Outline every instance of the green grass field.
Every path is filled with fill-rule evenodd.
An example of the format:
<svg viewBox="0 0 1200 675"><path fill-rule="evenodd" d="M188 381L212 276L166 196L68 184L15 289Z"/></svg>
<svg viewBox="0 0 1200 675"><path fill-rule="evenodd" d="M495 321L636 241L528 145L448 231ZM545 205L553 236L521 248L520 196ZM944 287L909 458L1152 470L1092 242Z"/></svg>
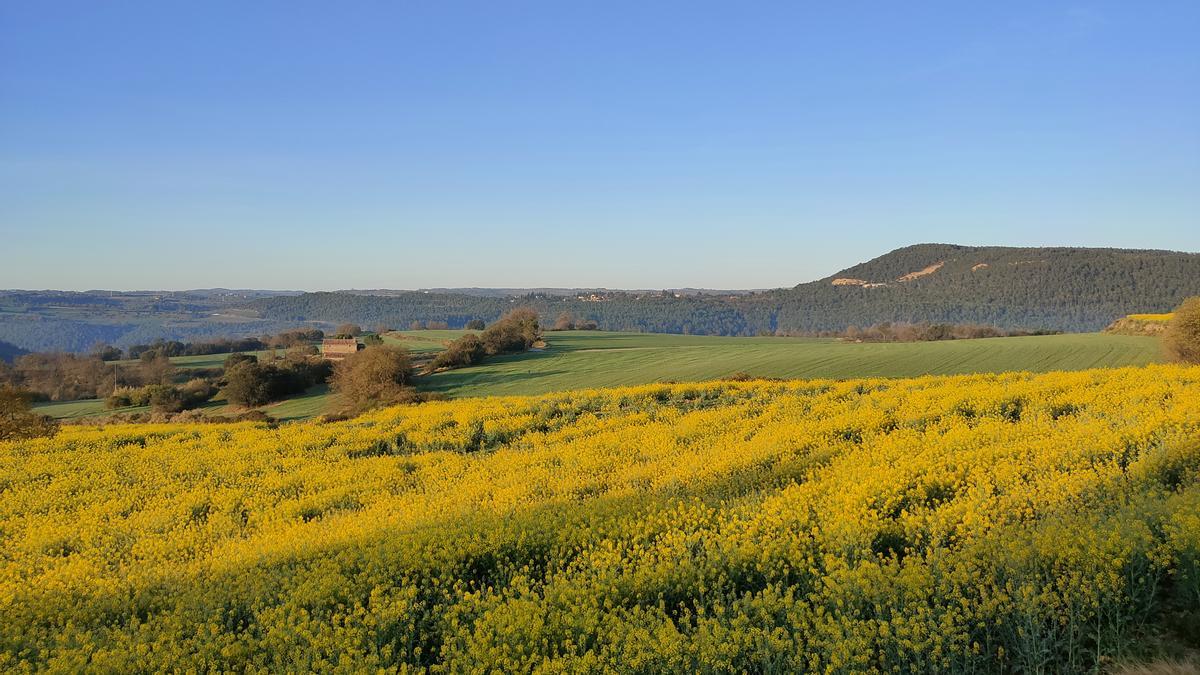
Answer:
<svg viewBox="0 0 1200 675"><path fill-rule="evenodd" d="M303 394L277 403L269 404L258 409L277 419L287 421L315 417L329 411L330 404L336 401L336 396L330 393L326 384L313 387ZM91 399L70 401L37 403L33 406L36 411L57 419L66 420L102 416L118 413L142 413L151 411L148 406L139 406L122 408L115 410L107 408L104 400ZM245 410L241 408L231 408L219 394L217 398L202 406L201 410L207 415L237 415Z"/></svg>
<svg viewBox="0 0 1200 675"><path fill-rule="evenodd" d="M258 408L277 420L287 421L312 418L329 411L330 405L336 401L336 395L329 392L328 385L322 384L311 388L303 394L283 401ZM233 411L225 410L230 415Z"/></svg>
<svg viewBox="0 0 1200 675"><path fill-rule="evenodd" d="M170 357L169 361L180 369L196 369L223 368L226 360L231 355L225 352L220 354ZM284 350L280 349L276 351L266 350L247 352L255 355L261 360L266 360L274 354L283 354ZM131 366L138 365L140 361L125 359L114 363Z"/></svg>
<svg viewBox="0 0 1200 675"><path fill-rule="evenodd" d="M457 330L438 330L405 331L396 331L384 334L382 338L386 344L404 347L416 355L441 351L447 343L469 333L475 333L479 331Z"/></svg>
<svg viewBox="0 0 1200 675"><path fill-rule="evenodd" d="M760 377L801 378L902 377L1024 370L1038 372L1150 364L1162 360L1158 338L1094 333L914 343L849 343L831 339L755 337L723 337L581 331L546 333L547 349L492 359L482 365L420 378L418 388L458 397L537 394L572 389L634 385L662 381L698 381L714 379L741 372ZM282 420L305 419L333 410L336 402L324 385L297 397L261 408L265 413ZM418 356L434 353L466 331L432 331L395 332L384 337L388 344L404 346ZM39 412L63 419L109 414L102 401L72 401L37 405ZM218 367L228 355L173 358L183 368ZM220 400L205 408L212 414L235 414ZM146 408L128 408L120 412L137 412Z"/></svg>
<svg viewBox="0 0 1200 675"><path fill-rule="evenodd" d="M1023 370L1038 372L1150 364L1162 360L1158 340L1149 337L1096 334L1075 334L914 343L848 343L830 339L720 337L598 332L549 332L547 350L493 359L481 366L439 373L424 379L423 388L459 397L468 396L537 394L560 390L630 385L669 380L694 381L718 378L741 372L764 377L799 378L906 377L928 374L953 374Z"/></svg>
<svg viewBox="0 0 1200 675"><path fill-rule="evenodd" d="M116 412L107 408L104 399L89 399L87 400L61 401L36 403L32 406L36 412L58 419L66 420L107 415ZM149 412L149 406L124 408L119 412Z"/></svg>

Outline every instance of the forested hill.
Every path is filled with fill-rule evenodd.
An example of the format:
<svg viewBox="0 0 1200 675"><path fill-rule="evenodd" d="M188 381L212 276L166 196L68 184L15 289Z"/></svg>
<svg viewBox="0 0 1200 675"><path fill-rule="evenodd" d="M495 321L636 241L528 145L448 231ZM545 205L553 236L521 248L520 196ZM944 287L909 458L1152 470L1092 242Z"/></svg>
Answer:
<svg viewBox="0 0 1200 675"><path fill-rule="evenodd" d="M494 320L514 306L534 307L549 326L563 311L606 330L731 335L811 332L869 326L884 321L988 324L1008 329L1096 331L1125 314L1166 312L1190 295L1200 295L1200 254L1114 249L972 247L926 243L897 250L816 281L765 292L612 291L586 288L567 294L556 288L522 295L412 291L289 293L263 297L266 291L111 292L0 291L0 340L25 350L87 351L99 341L125 346L161 338L188 341L273 333L302 326L330 328L342 322L407 329L413 321L437 321L459 328L472 319ZM0 360L17 355L0 344Z"/></svg>
<svg viewBox="0 0 1200 675"><path fill-rule="evenodd" d="M483 297L454 293L408 292L383 297L342 293L318 293L254 300L248 306L263 318L276 321L353 321L366 325L385 324L403 328L413 321L446 321L454 328L473 318L492 320L511 307L529 305L549 320L565 310L579 319L595 320L602 329L709 334L755 334L761 332L839 330L851 325L869 325L884 321L982 323L1011 328L1095 331L1127 313L1168 311L1187 296L1200 294L1200 254L1116 249L972 247L926 243L900 249L822 279L787 289L735 296L678 296L672 293L614 292L573 296L534 294L518 297Z"/></svg>
<svg viewBox="0 0 1200 675"><path fill-rule="evenodd" d="M604 330L733 335L758 333L758 329L750 323L742 309L728 297L690 296L677 297L673 294L614 292L576 296L532 294L512 297L490 297L414 292L374 296L344 293L312 293L294 297L262 299L248 305L264 319L287 322L324 321L333 323L352 322L368 327L382 325L406 329L412 321L445 321L453 328L459 328L475 317L491 322L508 310L518 307L535 308L549 326L561 312L568 312L577 318L594 320Z"/></svg>
<svg viewBox="0 0 1200 675"><path fill-rule="evenodd" d="M777 308L776 321L779 326L807 329L871 324L883 320L984 323L1013 328L1054 328L1071 331L1098 330L1126 313L1168 311L1188 296L1200 294L1200 254L1142 250L1106 249L974 247L934 244L905 247L820 280L768 294Z"/></svg>

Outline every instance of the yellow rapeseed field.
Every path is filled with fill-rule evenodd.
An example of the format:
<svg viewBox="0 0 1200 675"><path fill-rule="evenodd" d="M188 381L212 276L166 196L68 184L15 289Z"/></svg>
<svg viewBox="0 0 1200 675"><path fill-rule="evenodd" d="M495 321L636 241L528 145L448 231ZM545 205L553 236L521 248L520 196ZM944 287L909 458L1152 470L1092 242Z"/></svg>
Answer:
<svg viewBox="0 0 1200 675"><path fill-rule="evenodd" d="M54 439L0 443L0 671L209 671L660 672L1081 672L1200 637L1200 368L1153 366L1139 369L854 381L724 382L581 391L536 397L475 399L396 408L337 423L67 427Z"/></svg>
<svg viewBox="0 0 1200 675"><path fill-rule="evenodd" d="M1173 313L1160 313L1158 314L1131 314L1127 316L1128 319L1145 322L1156 323L1167 323L1174 317Z"/></svg>

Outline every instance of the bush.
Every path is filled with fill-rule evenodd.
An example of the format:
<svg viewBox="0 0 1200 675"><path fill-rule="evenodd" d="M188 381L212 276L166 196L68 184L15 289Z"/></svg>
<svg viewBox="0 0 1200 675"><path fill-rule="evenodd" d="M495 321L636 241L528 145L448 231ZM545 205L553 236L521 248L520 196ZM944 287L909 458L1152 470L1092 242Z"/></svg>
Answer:
<svg viewBox="0 0 1200 675"><path fill-rule="evenodd" d="M349 323L338 326L335 332L335 337L344 339L356 337L360 335L362 331L360 325Z"/></svg>
<svg viewBox="0 0 1200 675"><path fill-rule="evenodd" d="M117 387L113 391L106 399L106 407L111 409L129 407L140 404L134 402L135 396L139 396L143 388L137 387Z"/></svg>
<svg viewBox="0 0 1200 675"><path fill-rule="evenodd" d="M247 421L254 422L265 422L272 423L276 421L273 417L262 411L258 410L250 410L234 415L230 420L236 422L243 422Z"/></svg>
<svg viewBox="0 0 1200 675"><path fill-rule="evenodd" d="M484 330L486 326L484 321L480 319L472 319L466 323L465 328L469 330Z"/></svg>
<svg viewBox="0 0 1200 675"><path fill-rule="evenodd" d="M514 309L480 334L488 355L521 352L529 349L541 338L541 332L537 314L532 309Z"/></svg>
<svg viewBox="0 0 1200 675"><path fill-rule="evenodd" d="M113 405L111 402L108 407L148 406L150 403L150 399L155 387L161 385L148 385L139 387L125 387L114 390L113 396L108 397L110 401L117 401L121 405Z"/></svg>
<svg viewBox="0 0 1200 675"><path fill-rule="evenodd" d="M374 346L349 356L335 367L332 379L332 389L341 395L349 408L356 410L406 401L412 397L412 391L409 386L412 376L411 361L406 350L383 346Z"/></svg>
<svg viewBox="0 0 1200 675"><path fill-rule="evenodd" d="M248 407L257 407L304 391L314 384L324 382L330 371L331 365L322 359L312 358L301 350L290 350L281 362L262 364L255 361L243 361L226 370L224 392L231 403Z"/></svg>
<svg viewBox="0 0 1200 675"><path fill-rule="evenodd" d="M153 413L175 413L196 408L210 400L217 392L216 387L209 381L197 378L190 381L180 386L162 385L152 385L142 388Z"/></svg>
<svg viewBox="0 0 1200 675"><path fill-rule="evenodd" d="M484 343L480 338L472 334L467 334L454 341L443 351L437 354L431 362L431 367L435 369L464 367L476 364L482 361L487 353Z"/></svg>
<svg viewBox="0 0 1200 675"><path fill-rule="evenodd" d="M271 374L268 369L256 361L242 361L227 369L224 391L227 399L233 404L252 407L266 404L272 400Z"/></svg>
<svg viewBox="0 0 1200 675"><path fill-rule="evenodd" d="M1187 363L1200 363L1200 295L1186 299L1175 311L1163 335L1164 345L1172 358Z"/></svg>
<svg viewBox="0 0 1200 675"><path fill-rule="evenodd" d="M92 355L102 361L116 361L122 359L123 353L119 348L104 343L100 343L93 347Z"/></svg>
<svg viewBox="0 0 1200 675"><path fill-rule="evenodd" d="M282 393L299 393L314 385L324 383L332 374L333 364L320 356L319 350L314 347L297 347L287 351L282 362L278 367L288 371L286 375L288 379L287 385L289 390Z"/></svg>
<svg viewBox="0 0 1200 675"><path fill-rule="evenodd" d="M212 381L201 378L195 378L180 386L179 390L183 395L185 399L185 409L189 409L197 407L209 401L218 393L218 389Z"/></svg>
<svg viewBox="0 0 1200 675"><path fill-rule="evenodd" d="M185 355L188 345L179 341L167 341L160 339L148 344L140 344L129 347L127 356L131 359L151 359L159 356L166 357L181 356Z"/></svg>
<svg viewBox="0 0 1200 675"><path fill-rule="evenodd" d="M258 359L256 355L243 353L233 353L226 358L224 363L226 370L243 363L257 363Z"/></svg>
<svg viewBox="0 0 1200 675"><path fill-rule="evenodd" d="M54 436L58 430L58 423L50 417L32 412L28 393L9 388L0 389L0 441Z"/></svg>
<svg viewBox="0 0 1200 675"><path fill-rule="evenodd" d="M168 385L151 385L148 389L150 390L149 399L150 405L152 412L179 412L185 409L185 398L181 391L175 387Z"/></svg>

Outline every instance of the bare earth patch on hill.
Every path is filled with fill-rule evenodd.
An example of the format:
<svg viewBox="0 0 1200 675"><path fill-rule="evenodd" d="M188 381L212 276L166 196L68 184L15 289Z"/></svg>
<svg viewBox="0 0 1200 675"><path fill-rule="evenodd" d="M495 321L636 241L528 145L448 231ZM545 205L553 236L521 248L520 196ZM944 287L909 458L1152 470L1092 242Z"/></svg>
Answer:
<svg viewBox="0 0 1200 675"><path fill-rule="evenodd" d="M898 278L898 281L905 282L933 274L935 272L940 269L945 265L945 261L940 261L915 272L911 272Z"/></svg>

